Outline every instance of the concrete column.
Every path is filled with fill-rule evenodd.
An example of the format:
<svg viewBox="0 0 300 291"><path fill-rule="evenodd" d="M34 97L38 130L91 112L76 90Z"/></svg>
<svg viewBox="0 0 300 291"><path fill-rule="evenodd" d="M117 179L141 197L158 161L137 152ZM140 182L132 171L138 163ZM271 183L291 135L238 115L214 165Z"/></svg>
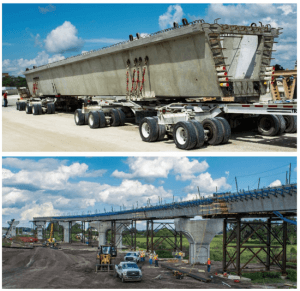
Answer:
<svg viewBox="0 0 300 291"><path fill-rule="evenodd" d="M16 227L19 223L19 221L14 221L10 220L12 221L8 221L6 222L10 225L9 230L7 234L7 236L8 238L13 237L17 236L16 235Z"/></svg>
<svg viewBox="0 0 300 291"><path fill-rule="evenodd" d="M70 225L69 221L64 221L66 222L59 222L59 225L62 226L63 226L64 230L64 242L66 243L70 243ZM72 222L71 224L71 228L74 224L75 225L76 222Z"/></svg>
<svg viewBox="0 0 300 291"><path fill-rule="evenodd" d="M210 256L210 244L215 235L222 231L223 225L223 219L197 220L193 220L182 218L174 219L175 227L176 231L181 231L185 235L188 240L190 245L189 250L189 263L191 264L198 263L205 264Z"/></svg>
<svg viewBox="0 0 300 291"><path fill-rule="evenodd" d="M34 222L34 223L37 228L37 239L39 240L43 240L43 228L45 228L46 222L37 221L39 222Z"/></svg>
<svg viewBox="0 0 300 291"><path fill-rule="evenodd" d="M108 230L111 230L111 222L109 221L95 221L89 223L89 226L94 227L98 232L98 246L104 245L107 244L107 234ZM118 223L117 221L116 226L116 246L118 251L121 250L122 250L122 233L125 227L123 224L124 223Z"/></svg>

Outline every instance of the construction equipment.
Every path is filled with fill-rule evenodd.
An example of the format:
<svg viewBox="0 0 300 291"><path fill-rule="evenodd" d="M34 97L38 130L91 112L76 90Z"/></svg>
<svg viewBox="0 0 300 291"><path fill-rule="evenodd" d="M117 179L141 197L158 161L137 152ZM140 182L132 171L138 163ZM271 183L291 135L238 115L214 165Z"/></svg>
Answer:
<svg viewBox="0 0 300 291"><path fill-rule="evenodd" d="M135 121L140 124L140 134L143 141L150 142L163 140L165 136L173 137L177 147L181 149L201 148L205 142L211 145L227 143L231 134L230 128L240 125L240 119L251 117L266 116L263 120L258 119L260 132L264 135L281 135L285 130L285 123L279 115L292 115L294 124L297 107L295 102L276 104L279 94L273 101L271 84L275 69L271 64L272 47L282 28L272 28L269 24L257 26L254 22L249 26L218 24L216 20L212 25L201 20L189 23L183 18L181 26L174 22L174 27L143 37L139 33L135 39L131 34L129 40L112 46L82 54L53 63L31 69L27 69L24 73L32 96L27 102L18 102L17 106L29 114L39 115L43 113L52 114L60 107L66 110L76 109L74 116L76 125L88 125L92 128L102 128L108 126L124 126L127 118L135 117ZM289 92L295 90L291 87Z"/></svg>
<svg viewBox="0 0 300 291"><path fill-rule="evenodd" d="M59 245L56 241L56 240L53 235L54 230L53 229L54 225L53 221L51 224L50 237L46 240L47 241L43 243L43 246L48 247L57 247Z"/></svg>
<svg viewBox="0 0 300 291"><path fill-rule="evenodd" d="M174 275L176 279L183 279L184 277L183 273L177 270L173 270L173 275Z"/></svg>
<svg viewBox="0 0 300 291"><path fill-rule="evenodd" d="M96 272L99 271L114 271L115 267L115 259L117 256L117 251L115 247L116 246L108 245L104 245L99 247L98 248L97 255Z"/></svg>

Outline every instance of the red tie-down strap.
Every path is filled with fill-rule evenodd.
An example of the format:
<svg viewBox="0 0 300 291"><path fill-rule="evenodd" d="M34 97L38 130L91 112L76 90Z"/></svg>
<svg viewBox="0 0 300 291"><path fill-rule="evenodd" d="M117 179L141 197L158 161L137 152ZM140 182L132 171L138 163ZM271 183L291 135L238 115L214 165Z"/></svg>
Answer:
<svg viewBox="0 0 300 291"><path fill-rule="evenodd" d="M33 85L33 92L35 95L36 91L37 90L38 90L37 84L35 82Z"/></svg>
<svg viewBox="0 0 300 291"><path fill-rule="evenodd" d="M141 84L142 82L140 89L140 94L142 92L145 79L144 81L144 79L146 67L144 67L142 75L142 79Z"/></svg>
<svg viewBox="0 0 300 291"><path fill-rule="evenodd" d="M135 91L136 93L138 89L139 79L139 68L137 71L137 78Z"/></svg>
<svg viewBox="0 0 300 291"><path fill-rule="evenodd" d="M129 71L127 71L126 74L126 91L128 94L129 90Z"/></svg>
<svg viewBox="0 0 300 291"><path fill-rule="evenodd" d="M134 88L134 84L135 80L134 79L136 70L134 69L133 73L132 84L131 93L132 93Z"/></svg>

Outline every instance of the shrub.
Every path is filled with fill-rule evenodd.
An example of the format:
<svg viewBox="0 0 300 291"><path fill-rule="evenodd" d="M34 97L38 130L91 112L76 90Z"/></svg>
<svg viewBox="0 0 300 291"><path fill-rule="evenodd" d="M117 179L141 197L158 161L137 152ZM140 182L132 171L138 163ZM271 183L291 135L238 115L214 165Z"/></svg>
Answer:
<svg viewBox="0 0 300 291"><path fill-rule="evenodd" d="M295 254L297 254L297 252L295 248L293 246L290 250L290 253Z"/></svg>
<svg viewBox="0 0 300 291"><path fill-rule="evenodd" d="M292 269L288 269L287 272L288 274L287 278L292 281L295 282L297 282L297 271Z"/></svg>
<svg viewBox="0 0 300 291"><path fill-rule="evenodd" d="M172 253L170 251L162 250L157 250L156 253L158 254L159 258L173 258Z"/></svg>

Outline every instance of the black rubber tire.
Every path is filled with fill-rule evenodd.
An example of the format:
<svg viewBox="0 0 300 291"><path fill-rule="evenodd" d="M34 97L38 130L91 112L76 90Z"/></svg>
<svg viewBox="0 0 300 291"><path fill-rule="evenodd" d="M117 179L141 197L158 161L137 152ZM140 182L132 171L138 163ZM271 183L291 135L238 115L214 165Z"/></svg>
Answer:
<svg viewBox="0 0 300 291"><path fill-rule="evenodd" d="M228 143L229 140L231 136L231 129L230 125L226 119L222 117L217 117L214 119L216 119L220 121L223 128L223 132L224 134L221 144L225 144Z"/></svg>
<svg viewBox="0 0 300 291"><path fill-rule="evenodd" d="M35 115L39 115L39 113L38 104L33 104L32 109L32 114Z"/></svg>
<svg viewBox="0 0 300 291"><path fill-rule="evenodd" d="M276 115L277 119L278 118L280 126L279 131L277 133L278 136L282 135L285 132L286 128L286 123L284 117L281 115Z"/></svg>
<svg viewBox="0 0 300 291"><path fill-rule="evenodd" d="M99 124L100 120L99 115L97 111L93 111L89 112L89 117L88 121L90 128L99 128Z"/></svg>
<svg viewBox="0 0 300 291"><path fill-rule="evenodd" d="M31 106L28 104L26 104L26 114L32 114L32 106Z"/></svg>
<svg viewBox="0 0 300 291"><path fill-rule="evenodd" d="M261 135L268 136L275 136L278 132L280 128L280 123L278 118L274 115L263 115L258 118L258 131Z"/></svg>
<svg viewBox="0 0 300 291"><path fill-rule="evenodd" d="M19 111L25 111L26 107L26 103L24 102L20 102L19 105Z"/></svg>
<svg viewBox="0 0 300 291"><path fill-rule="evenodd" d="M118 110L114 109L112 109L109 111L110 117L111 115L110 125L113 126L119 126L120 124L120 116Z"/></svg>
<svg viewBox="0 0 300 291"><path fill-rule="evenodd" d="M159 129L158 125L156 121L153 117L146 117L144 118L143 118L139 125L139 129L140 135L143 141L148 142L153 142L157 140L158 138L159 133Z"/></svg>
<svg viewBox="0 0 300 291"><path fill-rule="evenodd" d="M208 130L210 131L208 135L208 144L213 145L217 145L221 143L223 139L224 134L222 125L220 121L214 118L208 118L206 119L205 119L201 122L203 126L204 130Z"/></svg>
<svg viewBox="0 0 300 291"><path fill-rule="evenodd" d="M126 121L126 116L122 109L118 108L116 110L118 111L120 119L120 124L119 124L120 126L124 126Z"/></svg>
<svg viewBox="0 0 300 291"><path fill-rule="evenodd" d="M158 131L159 131L157 140L155 141L160 141L164 140L166 133L166 129L164 125L162 124L158 124L158 118L157 116L153 116L153 117L156 121L158 125Z"/></svg>
<svg viewBox="0 0 300 291"><path fill-rule="evenodd" d="M104 112L102 110L98 110L100 111L97 111L99 116L99 126L100 128L104 128L106 125L106 120Z"/></svg>
<svg viewBox="0 0 300 291"><path fill-rule="evenodd" d="M192 149L196 146L197 142L197 136L196 131L194 125L190 122L184 121L182 121L175 124L173 132L174 141L176 145L178 148L187 150ZM182 133L179 132L181 131L184 130L183 132L185 135L185 140L183 143L182 138Z"/></svg>
<svg viewBox="0 0 300 291"><path fill-rule="evenodd" d="M52 114L55 114L55 104L53 103L51 103L52 109Z"/></svg>
<svg viewBox="0 0 300 291"><path fill-rule="evenodd" d="M124 283L126 282L123 276L122 277L121 279L123 284Z"/></svg>
<svg viewBox="0 0 300 291"><path fill-rule="evenodd" d="M16 110L19 110L20 106L19 104L21 103L17 102L16 103Z"/></svg>
<svg viewBox="0 0 300 291"><path fill-rule="evenodd" d="M85 123L85 115L83 114L81 109L76 109L76 111L74 113L74 120L76 125L84 125Z"/></svg>
<svg viewBox="0 0 300 291"><path fill-rule="evenodd" d="M89 113L85 113L84 116L85 116L85 120L84 124L87 125L88 125L88 119Z"/></svg>
<svg viewBox="0 0 300 291"><path fill-rule="evenodd" d="M51 103L47 103L47 114L52 114L52 108Z"/></svg>
<svg viewBox="0 0 300 291"><path fill-rule="evenodd" d="M297 130L297 116L283 115L285 116L283 116L286 122L286 127L285 132L288 133L295 133Z"/></svg>
<svg viewBox="0 0 300 291"><path fill-rule="evenodd" d="M43 114L42 105L41 104L37 104L37 107L39 111L39 115L42 115Z"/></svg>
<svg viewBox="0 0 300 291"><path fill-rule="evenodd" d="M197 138L197 142L195 148L200 148L204 145L205 141L205 137L203 125L199 122L196 120L190 120L190 121L194 127L196 131Z"/></svg>

